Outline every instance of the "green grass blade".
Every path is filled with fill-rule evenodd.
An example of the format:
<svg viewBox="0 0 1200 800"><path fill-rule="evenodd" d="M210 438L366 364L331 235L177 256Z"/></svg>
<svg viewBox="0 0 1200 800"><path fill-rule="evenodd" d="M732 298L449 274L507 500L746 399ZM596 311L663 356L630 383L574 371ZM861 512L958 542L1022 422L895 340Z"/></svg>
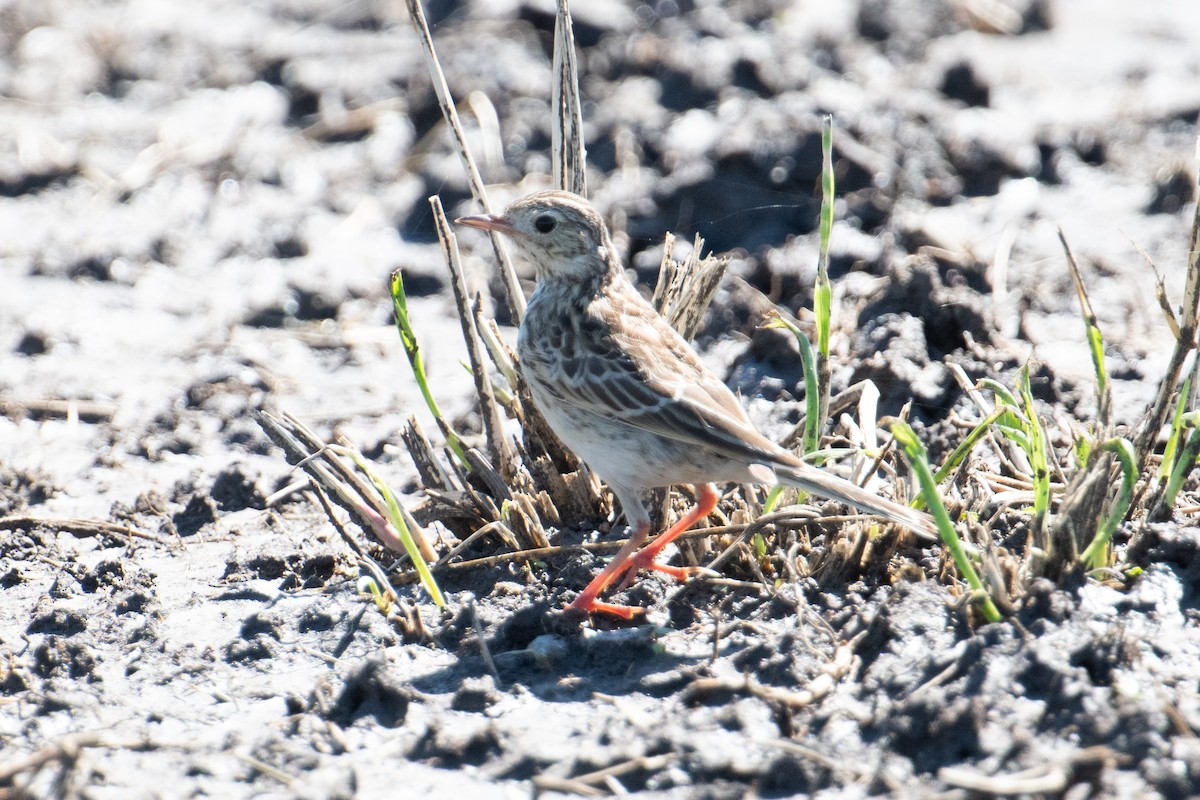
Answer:
<svg viewBox="0 0 1200 800"><path fill-rule="evenodd" d="M1021 369L1019 380L1019 389L1022 402L1021 406L1028 422L1027 434L1029 442L1027 453L1033 470L1034 502L1034 510L1035 526L1043 526L1047 520L1050 503L1050 479L1048 439L1045 430L1037 416L1030 385L1028 365Z"/></svg>
<svg viewBox="0 0 1200 800"><path fill-rule="evenodd" d="M818 386L816 360L812 353L812 342L796 324L775 314L764 326L791 331L800 349L800 365L804 370L804 454L814 452L821 446L821 391ZM767 500L762 507L763 513L771 513L785 488L781 486L774 486L767 494Z"/></svg>
<svg viewBox="0 0 1200 800"><path fill-rule="evenodd" d="M813 453L819 448L821 425L819 404L820 398L814 355L811 343L807 336L797 328L794 332L796 335L802 362L806 388L806 417L803 447L805 454Z"/></svg>
<svg viewBox="0 0 1200 800"><path fill-rule="evenodd" d="M1162 507L1169 509L1173 507L1185 479L1195 465L1200 454L1200 418L1200 412L1194 411L1183 415L1182 422L1186 429L1190 429L1187 439L1176 460L1163 494L1161 502Z"/></svg>
<svg viewBox="0 0 1200 800"><path fill-rule="evenodd" d="M817 350L823 357L828 358L830 347L831 286L828 273L829 247L833 221L835 182L832 164L832 117L827 115L822 120L822 200L819 227L819 254L817 275L814 296L814 312L817 322Z"/></svg>
<svg viewBox="0 0 1200 800"><path fill-rule="evenodd" d="M1007 387L995 380L990 378L984 378L979 381L979 386L993 392L996 396L998 402L1016 409L1020 406L1015 396ZM1025 426L1022 422L1021 427Z"/></svg>
<svg viewBox="0 0 1200 800"><path fill-rule="evenodd" d="M806 413L803 440L803 450L805 454L813 453L819 448L820 438L820 392L814 355L811 342L802 330L792 322L776 314L765 323L765 327L788 330L794 335L797 341L801 357L805 386ZM784 487L775 485L768 493L764 506L764 513L770 513L778 502Z"/></svg>
<svg viewBox="0 0 1200 800"><path fill-rule="evenodd" d="M1109 515L1101 520L1096 534L1092 541L1080 557L1090 571L1109 565L1109 545L1117 527L1127 512L1132 501L1134 489L1138 475L1136 454L1132 445L1128 440L1121 438L1112 438L1101 444L1099 449L1115 453L1122 467L1122 482L1117 498ZM1200 450L1200 437L1197 437L1197 446Z"/></svg>
<svg viewBox="0 0 1200 800"><path fill-rule="evenodd" d="M1080 436L1074 439L1074 451L1076 464L1077 468L1083 468L1090 460L1095 444L1094 439L1090 436Z"/></svg>
<svg viewBox="0 0 1200 800"><path fill-rule="evenodd" d="M783 485L777 484L769 489L768 493L763 505L763 514L771 513L775 508L785 488Z"/></svg>
<svg viewBox="0 0 1200 800"><path fill-rule="evenodd" d="M1098 326L1089 321L1087 325L1087 338L1097 380L1097 392L1102 398L1110 392L1109 380L1104 359L1104 346L1102 334Z"/></svg>
<svg viewBox="0 0 1200 800"><path fill-rule="evenodd" d="M413 538L400 505L387 484L371 467L368 461L359 453L352 448L337 446L336 450L352 460L355 464L368 478L380 494L387 509L389 521L396 530L410 559L416 568L421 583L437 607L445 607L446 602L416 543Z"/></svg>
<svg viewBox="0 0 1200 800"><path fill-rule="evenodd" d="M832 289L828 272L830 239L832 230L835 198L835 183L832 160L833 119L827 115L822 118L822 200L819 222L819 253L814 292L814 312L816 323L817 351L817 369L820 405L817 420L817 431L823 430L828 413L831 372L829 360L831 331Z"/></svg>
<svg viewBox="0 0 1200 800"><path fill-rule="evenodd" d="M803 448L805 455L818 450L820 434L819 407L820 396L813 347L807 335L794 323L776 314L763 325L767 328L784 329L790 331L796 338L800 353L805 384L805 396L806 406L805 429L803 439Z"/></svg>
<svg viewBox="0 0 1200 800"><path fill-rule="evenodd" d="M1189 396L1192 375L1189 375L1183 383L1173 416L1168 440L1166 444L1159 469L1159 480L1166 478L1174 472L1176 452L1182 435L1184 413L1186 406L1186 401Z"/></svg>
<svg viewBox="0 0 1200 800"><path fill-rule="evenodd" d="M958 468L967 455L986 434L993 424L1014 410L1005 405L997 405L988 416L981 420L947 458L943 464L935 474L935 482L939 484Z"/></svg>
<svg viewBox="0 0 1200 800"><path fill-rule="evenodd" d="M944 543L950 552L959 571L976 596L981 613L988 622L998 622L1001 616L969 558L941 500L928 461L927 452L910 426L902 421L892 424L891 432L902 449L910 466L917 477L924 498Z"/></svg>
<svg viewBox="0 0 1200 800"><path fill-rule="evenodd" d="M443 415L431 391L426 374L420 348L409 317L401 270L397 270L391 274L390 292L392 297L396 326L415 379L427 406L455 455L463 465L468 465L460 438Z"/></svg>

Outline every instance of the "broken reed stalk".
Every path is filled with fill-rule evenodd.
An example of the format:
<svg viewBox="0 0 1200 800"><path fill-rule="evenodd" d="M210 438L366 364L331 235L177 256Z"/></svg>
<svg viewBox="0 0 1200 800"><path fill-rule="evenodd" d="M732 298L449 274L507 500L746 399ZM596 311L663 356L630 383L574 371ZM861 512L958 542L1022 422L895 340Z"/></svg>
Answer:
<svg viewBox="0 0 1200 800"><path fill-rule="evenodd" d="M578 84L578 67L573 35L573 26L567 0L558 0L554 33L552 103L555 119L552 135L552 154L554 186L587 197L586 171L586 158Z"/></svg>
<svg viewBox="0 0 1200 800"><path fill-rule="evenodd" d="M432 83L444 118L451 131L455 147L465 170L473 197L485 213L493 213L483 181L466 141L457 110L435 51L430 30L420 0L405 0L410 19L418 35L430 72ZM499 234L490 231L490 239L499 265L510 311L514 322L519 322L525 313L526 301L514 268Z"/></svg>
<svg viewBox="0 0 1200 800"><path fill-rule="evenodd" d="M730 260L728 256L702 255L705 240L696 234L691 252L681 261L674 258L675 237L667 232L664 241L664 248L652 301L655 308L686 340L691 341L698 331Z"/></svg>

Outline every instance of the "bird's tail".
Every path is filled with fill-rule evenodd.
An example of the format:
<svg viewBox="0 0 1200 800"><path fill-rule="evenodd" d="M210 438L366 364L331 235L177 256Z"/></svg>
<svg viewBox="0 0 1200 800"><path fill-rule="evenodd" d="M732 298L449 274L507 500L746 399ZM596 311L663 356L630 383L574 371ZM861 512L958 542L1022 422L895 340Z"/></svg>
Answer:
<svg viewBox="0 0 1200 800"><path fill-rule="evenodd" d="M846 480L822 471L807 464L799 462L795 464L773 464L772 468L778 482L825 498L846 504L864 512L878 515L907 528L923 538L938 540L939 536L935 523L928 514L883 498Z"/></svg>

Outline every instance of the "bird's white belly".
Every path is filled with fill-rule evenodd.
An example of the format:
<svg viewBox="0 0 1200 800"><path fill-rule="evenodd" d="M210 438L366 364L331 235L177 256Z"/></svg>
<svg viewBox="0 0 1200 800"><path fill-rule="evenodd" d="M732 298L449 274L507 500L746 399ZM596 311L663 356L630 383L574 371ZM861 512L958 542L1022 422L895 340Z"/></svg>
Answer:
<svg viewBox="0 0 1200 800"><path fill-rule="evenodd" d="M697 445L682 442L600 416L544 396L532 380L530 386L536 403L550 426L568 447L605 481L640 489L674 485L713 482L752 482L745 465L727 461Z"/></svg>

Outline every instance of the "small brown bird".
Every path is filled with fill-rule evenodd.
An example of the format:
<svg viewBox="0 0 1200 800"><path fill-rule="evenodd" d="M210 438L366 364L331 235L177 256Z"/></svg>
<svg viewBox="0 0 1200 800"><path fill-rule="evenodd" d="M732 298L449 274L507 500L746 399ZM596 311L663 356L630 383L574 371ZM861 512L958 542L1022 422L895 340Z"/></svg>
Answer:
<svg viewBox="0 0 1200 800"><path fill-rule="evenodd" d="M645 609L602 602L597 597L617 578L629 569L628 584L639 569L660 570L682 581L699 570L661 565L654 560L669 542L712 511L719 497L712 483L786 484L884 517L926 536L937 536L931 518L810 466L757 431L732 392L700 360L689 344L664 320L627 279L602 218L586 200L566 191L544 191L517 200L501 215L459 217L458 224L504 233L535 271L538 282L518 331L518 353L521 369L536 404L560 439L609 484L620 503L630 527L629 539L613 559L568 607L589 612L608 612L628 619ZM696 487L697 506L643 550L652 523L641 496L647 489L688 483Z"/></svg>

